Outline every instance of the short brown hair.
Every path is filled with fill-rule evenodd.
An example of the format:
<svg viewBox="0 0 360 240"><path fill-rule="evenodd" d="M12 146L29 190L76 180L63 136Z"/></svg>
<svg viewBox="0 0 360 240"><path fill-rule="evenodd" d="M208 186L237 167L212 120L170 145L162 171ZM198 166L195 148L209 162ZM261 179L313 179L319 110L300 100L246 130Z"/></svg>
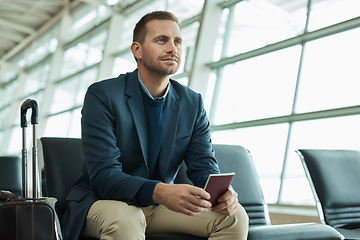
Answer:
<svg viewBox="0 0 360 240"><path fill-rule="evenodd" d="M141 44L144 42L146 34L146 24L152 20L168 20L176 22L179 26L180 28L180 25L176 16L170 12L166 11L155 11L147 14L142 17L136 25L133 32L133 42L138 42Z"/></svg>

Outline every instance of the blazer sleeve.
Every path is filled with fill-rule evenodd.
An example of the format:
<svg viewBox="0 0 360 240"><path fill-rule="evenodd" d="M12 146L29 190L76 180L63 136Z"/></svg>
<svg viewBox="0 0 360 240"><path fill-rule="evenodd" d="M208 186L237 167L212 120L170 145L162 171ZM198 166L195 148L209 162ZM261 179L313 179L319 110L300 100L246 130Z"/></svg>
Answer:
<svg viewBox="0 0 360 240"><path fill-rule="evenodd" d="M96 83L90 86L86 94L82 111L82 136L85 165L87 169L92 190L100 199L108 199L125 201L131 203L135 201L136 195L143 184L150 180L137 176L132 176L127 174L122 171L122 165L119 160L122 153L117 146L117 140L115 132L115 127L116 121L111 98L108 89L102 84Z"/></svg>
<svg viewBox="0 0 360 240"><path fill-rule="evenodd" d="M187 166L187 174L189 178L194 184L196 186L200 187L204 187L209 174L220 173L219 169L215 154L212 148L212 144L210 132L210 123L207 117L202 98L200 94L198 94L197 104L198 108L197 116L195 121L193 130L187 152L184 159Z"/></svg>

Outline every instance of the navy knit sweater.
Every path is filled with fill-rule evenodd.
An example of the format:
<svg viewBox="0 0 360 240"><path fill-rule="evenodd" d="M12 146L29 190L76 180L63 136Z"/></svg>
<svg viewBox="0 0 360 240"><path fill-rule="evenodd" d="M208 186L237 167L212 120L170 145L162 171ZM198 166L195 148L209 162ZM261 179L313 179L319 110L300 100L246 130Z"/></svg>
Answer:
<svg viewBox="0 0 360 240"><path fill-rule="evenodd" d="M150 98L144 91L144 89L141 89L144 106L145 110L148 133L148 160L149 176L151 180L146 182L140 189L137 195L137 201L139 205L144 206L150 205L154 205L152 198L153 192L156 185L159 181L159 168L157 162L159 154L162 141L166 114L165 107L166 98L159 100Z"/></svg>
<svg viewBox="0 0 360 240"><path fill-rule="evenodd" d="M148 96L143 91L143 100L144 104L147 123L148 135L148 166L151 178L157 176L158 169L155 169L156 164L158 157L162 140L165 121L165 110L164 106L166 98L160 100L152 99Z"/></svg>

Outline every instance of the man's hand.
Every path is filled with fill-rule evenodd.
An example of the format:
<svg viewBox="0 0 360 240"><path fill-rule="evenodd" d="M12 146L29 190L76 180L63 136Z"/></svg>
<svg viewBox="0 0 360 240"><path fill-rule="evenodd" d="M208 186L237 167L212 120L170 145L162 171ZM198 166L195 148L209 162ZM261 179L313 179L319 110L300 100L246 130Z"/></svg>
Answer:
<svg viewBox="0 0 360 240"><path fill-rule="evenodd" d="M230 187L226 193L221 196L218 200L219 204L212 208L213 213L214 212L217 212L223 215L229 216L233 215L236 211L238 207L238 194L231 188Z"/></svg>
<svg viewBox="0 0 360 240"><path fill-rule="evenodd" d="M201 188L185 184L172 184L158 183L154 190L153 197L153 201L158 204L162 204L170 210L182 213L190 216L194 216L207 211L211 207L211 203L209 202L210 196L206 191Z"/></svg>

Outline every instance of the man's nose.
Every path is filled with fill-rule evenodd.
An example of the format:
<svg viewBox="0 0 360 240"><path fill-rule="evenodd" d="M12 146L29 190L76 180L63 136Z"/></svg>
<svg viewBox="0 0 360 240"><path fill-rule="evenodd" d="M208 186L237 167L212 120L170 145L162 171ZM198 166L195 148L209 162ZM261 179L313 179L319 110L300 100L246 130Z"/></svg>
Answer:
<svg viewBox="0 0 360 240"><path fill-rule="evenodd" d="M175 53L179 50L178 49L176 45L175 42L171 41L169 41L168 44L167 48L167 52Z"/></svg>

